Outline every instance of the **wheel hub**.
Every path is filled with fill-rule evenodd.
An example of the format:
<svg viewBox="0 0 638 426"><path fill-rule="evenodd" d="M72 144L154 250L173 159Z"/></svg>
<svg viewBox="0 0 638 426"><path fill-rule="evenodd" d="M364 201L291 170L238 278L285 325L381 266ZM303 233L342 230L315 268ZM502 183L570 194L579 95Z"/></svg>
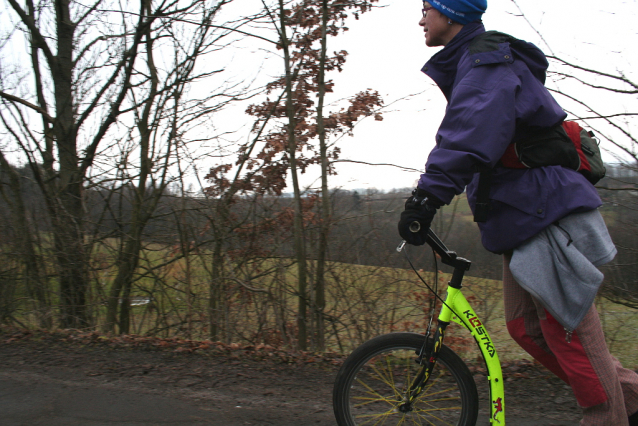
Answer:
<svg viewBox="0 0 638 426"><path fill-rule="evenodd" d="M412 405L409 403L404 403L400 405L399 404L398 411L402 413L407 413L412 411L413 409Z"/></svg>

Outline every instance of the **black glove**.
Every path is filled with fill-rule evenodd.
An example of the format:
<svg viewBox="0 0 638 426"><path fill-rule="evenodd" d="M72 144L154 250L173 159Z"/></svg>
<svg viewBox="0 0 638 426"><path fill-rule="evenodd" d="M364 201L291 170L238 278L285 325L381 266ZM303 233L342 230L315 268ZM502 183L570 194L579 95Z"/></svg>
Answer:
<svg viewBox="0 0 638 426"><path fill-rule="evenodd" d="M427 234L435 214L441 203L429 196L422 190L418 188L413 190L412 195L407 200L405 204L405 210L401 213L401 217L398 226L399 233L404 240L409 244L419 246L425 243Z"/></svg>

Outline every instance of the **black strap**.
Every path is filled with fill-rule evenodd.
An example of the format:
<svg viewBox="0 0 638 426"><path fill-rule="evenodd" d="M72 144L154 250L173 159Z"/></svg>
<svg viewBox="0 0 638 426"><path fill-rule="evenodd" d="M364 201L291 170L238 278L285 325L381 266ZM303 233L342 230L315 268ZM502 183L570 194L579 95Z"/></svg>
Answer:
<svg viewBox="0 0 638 426"><path fill-rule="evenodd" d="M474 222L486 222L489 209L490 209L490 202L489 197L493 173L493 169L486 167L478 167L479 177L476 202L474 214Z"/></svg>

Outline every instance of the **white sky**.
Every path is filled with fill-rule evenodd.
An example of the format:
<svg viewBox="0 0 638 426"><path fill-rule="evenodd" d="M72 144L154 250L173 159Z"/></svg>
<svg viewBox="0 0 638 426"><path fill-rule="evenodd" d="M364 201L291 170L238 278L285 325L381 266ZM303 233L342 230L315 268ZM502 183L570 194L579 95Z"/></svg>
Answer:
<svg viewBox="0 0 638 426"><path fill-rule="evenodd" d="M346 49L349 55L343 72L329 75L335 82L335 98L346 97L369 88L379 91L387 104L402 98L409 98L395 103L384 114L384 121L366 120L355 128L354 136L342 138L338 143L342 151L341 158L372 163L390 163L404 167L422 170L429 152L434 145L434 136L444 113L445 101L439 90L419 69L437 50L425 46L422 28L418 26L422 4L419 0L381 0L387 6L364 14L359 21L352 21L349 32L330 40L329 51ZM638 81L638 72L633 69L638 61L638 31L635 25L638 9L637 0L612 0L605 2L583 0L488 0L488 8L483 20L487 29L501 31L534 43L547 53L551 51L557 56L581 65L612 73L620 70L631 80ZM348 189L373 188L386 190L414 186L420 174L385 166L371 166L340 163L336 166L339 175L331 177L330 186ZM638 97L634 95L611 96L606 92L585 90L561 81L561 89L578 88L573 93L606 112L638 111ZM264 63L268 65L259 73L264 78L281 73L281 61L274 57L264 61L261 43L250 40L250 44L235 56L233 63L246 75L253 73ZM311 168L302 179L305 185L318 186L319 171ZM564 107L571 108L569 101L557 98ZM543 35L546 45L530 24ZM521 16L517 4L524 13L529 23ZM634 132L638 133L638 126L632 124ZM604 149L610 145L603 142Z"/></svg>
<svg viewBox="0 0 638 426"><path fill-rule="evenodd" d="M388 163L419 171L409 171L396 167L343 163L336 163L337 175L330 178L330 186L351 189L375 188L384 190L413 187L418 179L434 142L434 136L444 114L446 103L438 88L419 69L437 50L425 46L422 28L418 24L421 14L422 2L418 0L380 0L382 7L362 15L360 20L349 22L350 31L329 40L329 51L346 50L349 54L343 72L328 75L336 82L333 101L345 98L367 89L378 90L388 106L383 121L365 120L355 128L353 137L344 137L336 142L341 150L341 158L368 163ZM543 50L579 65L614 74L622 73L638 84L638 0L611 0L604 2L589 0L488 0L488 9L483 18L487 30L498 30L534 43ZM254 79L262 84L282 74L283 62L270 44L254 38L244 37L237 48L225 48L213 55L214 63L204 61L202 66L228 71L218 78L225 79L230 75L233 83ZM571 82L561 81L558 86L594 106L602 113L638 112L638 96L612 94L606 91L585 89ZM223 132L234 132L227 135L229 153L233 149L232 140L245 140L251 136L249 132L253 119L244 114L245 105L222 111L199 129L209 136ZM196 163L200 180L219 159L219 147L203 143L193 155L200 159ZM251 15L261 9L261 0L237 0L224 12L231 16ZM302 178L302 185L318 187L319 183L319 167L311 167ZM208 90L216 90L217 76L201 83ZM638 120L632 118L625 126L638 136ZM574 105L565 98L556 98L565 109L573 109ZM611 131L601 126L615 141L622 141L618 131ZM615 152L609 142L603 139L601 146ZM8 13L0 12L0 19L5 20ZM606 154L606 161L613 161L613 156ZM556 88L556 82L548 82L548 86ZM549 70L558 70L553 64ZM578 113L587 114L581 108ZM203 87L194 87L193 92Z"/></svg>
<svg viewBox="0 0 638 426"><path fill-rule="evenodd" d="M345 137L336 142L341 149L341 158L370 163L388 163L420 171L406 171L395 167L340 163L335 166L339 175L330 177L330 186L351 189L375 188L385 190L414 186L434 144L434 136L445 111L445 101L439 90L419 69L437 50L425 46L422 28L417 25L421 15L422 2L418 0L380 0L383 6L363 15L359 21L352 20L346 33L330 40L329 51L347 50L349 55L343 72L328 75L336 82L334 100L348 97L369 88L379 91L388 106L383 121L365 120L355 128L354 137ZM483 21L488 30L498 30L535 43L544 51L583 66L611 73L623 72L631 81L638 82L638 15L638 0L611 0L604 2L589 0L488 0L488 9ZM256 78L261 84L281 74L283 62L268 43L252 38L244 38L238 49L223 49L214 55L215 63L203 65L218 69L225 69L235 82ZM562 80L559 85L605 113L638 112L638 95L613 95L606 91L586 89ZM245 105L216 114L202 130L209 135L224 131L234 131L229 140L250 138L249 128L253 120L244 114ZM201 179L214 163L219 152L216 146L202 145L196 154L200 159L197 164ZM232 3L227 13L231 16L253 14L261 8L261 0L239 0ZM310 168L301 180L304 185L319 186L319 168ZM638 120L632 118L626 126L638 136ZM573 108L568 100L557 98L562 107ZM212 78L202 84L214 89L216 81ZM618 132L609 131L609 136L619 141ZM603 139L602 148L611 150L611 145ZM531 24L543 35L544 40L532 29ZM612 161L613 157L607 154L606 161ZM555 81L548 86L556 87ZM521 10L527 19L520 16Z"/></svg>

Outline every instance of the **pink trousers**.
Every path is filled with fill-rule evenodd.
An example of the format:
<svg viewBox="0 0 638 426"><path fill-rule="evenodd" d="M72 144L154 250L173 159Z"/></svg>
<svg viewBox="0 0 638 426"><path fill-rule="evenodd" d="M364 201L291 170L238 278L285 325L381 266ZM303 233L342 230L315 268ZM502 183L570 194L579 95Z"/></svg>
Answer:
<svg viewBox="0 0 638 426"><path fill-rule="evenodd" d="M516 282L509 268L511 256L506 254L504 258L503 288L505 313L508 330L511 336L521 347L553 373L570 385L579 404L583 409L582 426L628 426L628 416L638 411L638 374L631 370L623 368L619 361L609 353L596 308L592 306L568 342L564 328L537 301Z"/></svg>

